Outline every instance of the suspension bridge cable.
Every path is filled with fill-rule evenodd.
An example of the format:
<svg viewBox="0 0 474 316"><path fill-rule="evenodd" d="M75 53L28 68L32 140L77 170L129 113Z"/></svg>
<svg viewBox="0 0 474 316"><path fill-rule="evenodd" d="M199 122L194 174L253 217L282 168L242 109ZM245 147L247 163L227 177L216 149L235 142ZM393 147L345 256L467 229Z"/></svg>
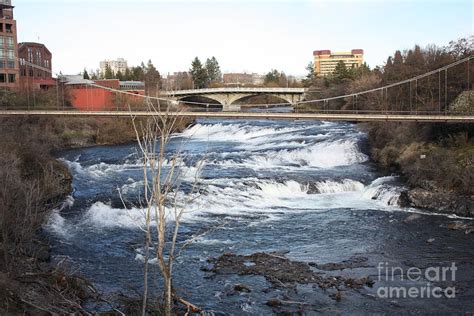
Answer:
<svg viewBox="0 0 474 316"><path fill-rule="evenodd" d="M438 72L445 71L445 102L447 102L447 70L453 67L469 61L474 58L474 54L447 65L420 75L388 85L359 92L332 97L317 99L293 102L293 105L297 105L322 102L326 104L330 101L348 98L355 96L359 96L379 91L390 88L400 86L406 83L410 83L410 91L411 89L411 83L420 79L425 78ZM89 80L85 80L83 84L121 94L128 95L145 99L170 102L175 103L182 103L205 106L210 103L187 101L182 101L164 97L157 97L137 94L96 84ZM27 64L31 66L45 71L51 74L54 72L46 68L24 61ZM273 103L269 104L256 104L253 106L281 106L289 104L287 103ZM63 108L64 106L64 87L63 89ZM410 95L410 104L412 100L411 92ZM171 96L175 95L171 91Z"/></svg>

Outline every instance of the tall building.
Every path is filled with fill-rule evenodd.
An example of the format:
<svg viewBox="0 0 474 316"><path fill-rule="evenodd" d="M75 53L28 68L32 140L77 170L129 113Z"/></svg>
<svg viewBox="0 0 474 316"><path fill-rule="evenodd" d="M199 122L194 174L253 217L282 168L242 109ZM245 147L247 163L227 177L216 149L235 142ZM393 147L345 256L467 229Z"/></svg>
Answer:
<svg viewBox="0 0 474 316"><path fill-rule="evenodd" d="M18 53L20 61L20 87L23 89L32 89L30 88L47 89L50 87L55 86L56 82L52 79L52 54L44 44L29 42L19 43L18 48Z"/></svg>
<svg viewBox="0 0 474 316"><path fill-rule="evenodd" d="M355 68L359 67L363 64L364 60L364 51L361 49L354 49L350 52L332 52L329 50L318 50L313 52L314 60L315 73L318 75L325 76L329 75L333 73L337 65L340 61L344 62L347 68Z"/></svg>
<svg viewBox="0 0 474 316"><path fill-rule="evenodd" d="M11 0L0 0L0 87L16 88L20 85L18 84L19 72L18 51L17 35L17 29L16 22L13 15L13 7L11 4Z"/></svg>
<svg viewBox="0 0 474 316"><path fill-rule="evenodd" d="M119 58L116 60L107 60L100 62L100 70L102 74L105 74L107 67L108 66L114 74L116 74L120 71L123 75L124 74L128 67L128 65L127 61L123 58Z"/></svg>

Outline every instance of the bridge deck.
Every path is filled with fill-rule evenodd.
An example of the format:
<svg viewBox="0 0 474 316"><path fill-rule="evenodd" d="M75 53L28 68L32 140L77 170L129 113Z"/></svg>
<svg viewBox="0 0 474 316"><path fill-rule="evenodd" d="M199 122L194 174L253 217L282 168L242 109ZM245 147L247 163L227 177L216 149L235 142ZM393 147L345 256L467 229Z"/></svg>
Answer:
<svg viewBox="0 0 474 316"><path fill-rule="evenodd" d="M187 117L192 118L211 118L234 119L258 119L281 120L312 120L335 121L355 121L359 122L382 121L415 122L453 122L474 123L474 115L433 115L421 114L417 115L411 114L406 115L394 114L359 114L355 113L347 114L305 113L266 113L244 112L171 112L167 113L162 113L162 115ZM91 117L129 117L133 116L140 117L155 116L160 114L155 112L138 111L124 112L116 111L99 111L95 112L77 111L69 111L33 110L29 111L19 110L8 110L4 111L0 111L0 116L46 116Z"/></svg>

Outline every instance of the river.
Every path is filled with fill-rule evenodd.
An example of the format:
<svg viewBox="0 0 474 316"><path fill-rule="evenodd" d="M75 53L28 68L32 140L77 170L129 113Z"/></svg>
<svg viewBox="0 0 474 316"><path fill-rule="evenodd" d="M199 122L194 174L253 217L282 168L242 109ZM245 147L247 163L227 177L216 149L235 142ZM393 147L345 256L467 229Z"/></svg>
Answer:
<svg viewBox="0 0 474 316"><path fill-rule="evenodd" d="M274 298L305 302L304 312L343 313L403 313L430 312L445 313L474 311L473 275L474 251L472 236L460 231L452 231L447 228L455 219L418 210L398 207L398 200L404 185L397 175L383 174L368 157L367 136L355 124L334 122L290 121L199 120L181 134L173 136L169 148L169 155L181 148L184 155L183 193L191 185L198 161L206 160L200 175L200 196L187 207L179 238L180 242L207 231L184 250L176 268L175 287L186 299L216 314L269 314L276 311L264 303ZM68 165L73 175L74 192L65 208L54 212L44 229L53 243L53 256L57 262L65 258L104 293L141 291L143 267L143 232L137 227L144 219L138 207L124 208L118 194L119 189L131 204L137 201L142 184L142 171L135 144L117 146L103 146L63 151L58 157ZM272 251L283 252L291 260L321 264L341 262L353 258L362 258L365 265L341 271L322 271L322 273L356 277L369 276L375 281L374 286L345 291L341 300L336 300L325 291L315 286L300 284L291 291L274 287L261 275L213 274L201 268L209 266L208 259L218 257L225 253L249 254ZM381 285L426 286L426 279L408 283L399 278L393 281L379 279L377 268L381 262L404 269L448 266L455 262L458 268L456 279L440 284L445 287L455 283L457 298L380 298L377 290ZM238 282L251 288L251 293L238 293L232 289ZM457 219L463 224L470 221Z"/></svg>

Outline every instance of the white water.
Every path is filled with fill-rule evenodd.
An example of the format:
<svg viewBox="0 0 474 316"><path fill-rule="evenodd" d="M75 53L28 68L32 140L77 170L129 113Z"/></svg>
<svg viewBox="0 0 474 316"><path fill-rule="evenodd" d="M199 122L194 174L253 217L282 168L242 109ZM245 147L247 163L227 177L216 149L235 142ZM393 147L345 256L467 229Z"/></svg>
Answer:
<svg viewBox="0 0 474 316"><path fill-rule="evenodd" d="M316 174L305 181L294 179L281 180L256 177L215 177L198 180L202 194L193 193L194 201L186 205L185 221L202 221L207 214L234 216L249 214L264 214L268 218L278 218L282 214L312 212L325 212L329 210L346 209L360 210L375 209L390 211L399 210L397 204L402 188L394 183L396 178L390 177L380 178L365 185L359 180L349 178L337 180L329 179L319 180ZM319 132L312 132L315 126L311 124L290 126L257 126L241 123L235 124L197 124L183 132L180 137L189 142L206 140L209 144L227 142L229 150L211 149L214 159L206 161L207 167L213 170L235 170L242 167L265 173L281 169L281 174L286 177L286 172L317 172L317 170L338 170L339 167L365 164L369 158L359 150L358 140L361 135L359 131L346 131L335 123L323 123L317 126ZM73 172L87 179L87 186L94 181L106 181L113 176L120 176L123 172L137 171L136 177L128 177L113 189L115 193L119 189L124 194L136 194L143 191L143 182L141 172L141 161L129 155L125 163L119 164L115 163L109 164L102 162L85 167L78 161L63 160ZM145 211L138 207L130 209L115 208L105 201L92 203L84 212L79 225L102 229L113 228L136 229L143 226ZM180 167L184 170L181 178L184 183L192 183L195 179L195 173L201 169L194 165L186 166L183 162ZM49 226L54 231L58 231L66 224L58 212L52 215ZM183 201L187 194L180 192Z"/></svg>

